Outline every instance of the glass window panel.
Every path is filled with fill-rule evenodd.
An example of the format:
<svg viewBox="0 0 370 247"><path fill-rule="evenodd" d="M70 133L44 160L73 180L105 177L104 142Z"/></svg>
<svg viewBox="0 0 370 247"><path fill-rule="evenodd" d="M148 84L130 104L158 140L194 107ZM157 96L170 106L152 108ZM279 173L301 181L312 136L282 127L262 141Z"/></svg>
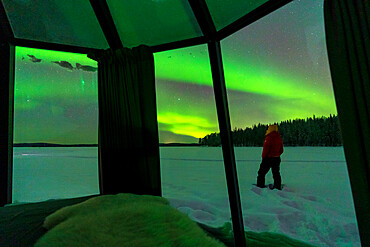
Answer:
<svg viewBox="0 0 370 247"><path fill-rule="evenodd" d="M16 47L14 118L13 195L13 202L32 202L58 198L68 198L99 193L98 182L97 135L98 120L97 71L97 63L85 55L28 48ZM54 148L52 144L60 145Z"/></svg>
<svg viewBox="0 0 370 247"><path fill-rule="evenodd" d="M210 133L218 132L218 125L207 46L199 46L163 52L155 53L156 77L157 109L159 128L160 152L162 184L162 195L170 200L171 205L190 216L194 220L212 226L219 227L230 220L230 212L222 152L220 143L215 147L209 147L199 146L199 139Z"/></svg>
<svg viewBox="0 0 370 247"><path fill-rule="evenodd" d="M326 47L323 12L323 1L294 1L225 39L221 43L232 126L234 143L243 147L235 147L245 230L281 233L317 246L330 244L341 245L360 246L354 207L338 121L333 115L337 114L329 68ZM284 186L282 191L258 188L254 186L261 161L262 146L265 138L266 124L278 123L285 146L285 150L281 157L280 172ZM266 185L275 183L271 171L266 176Z"/></svg>
<svg viewBox="0 0 370 247"><path fill-rule="evenodd" d="M201 36L202 33L192 12L188 2L184 0L169 0L147 1L128 0L124 1L108 0L107 2L119 34L124 46L128 47L132 47L143 44L152 46L196 37Z"/></svg>
<svg viewBox="0 0 370 247"><path fill-rule="evenodd" d="M66 1L53 0L45 1L17 0L4 0L3 3L12 28L14 33L15 37L25 39L70 45L81 46L83 47L104 49L109 47L91 6L89 2L84 0Z"/></svg>
<svg viewBox="0 0 370 247"><path fill-rule="evenodd" d="M221 29L232 23L268 1L269 0L206 0L208 7L217 30Z"/></svg>

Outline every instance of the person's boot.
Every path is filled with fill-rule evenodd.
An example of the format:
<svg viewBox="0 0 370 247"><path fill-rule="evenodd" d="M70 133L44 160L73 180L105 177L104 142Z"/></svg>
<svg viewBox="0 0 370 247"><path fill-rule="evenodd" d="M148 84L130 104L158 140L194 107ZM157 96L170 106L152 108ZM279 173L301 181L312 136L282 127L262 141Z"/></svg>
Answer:
<svg viewBox="0 0 370 247"><path fill-rule="evenodd" d="M265 178L261 176L258 176L257 179L257 187L264 188L266 188L265 183Z"/></svg>
<svg viewBox="0 0 370 247"><path fill-rule="evenodd" d="M273 185L272 189L275 189L282 190L281 184L280 186L277 186Z"/></svg>
<svg viewBox="0 0 370 247"><path fill-rule="evenodd" d="M274 185L273 188L280 190L282 189L281 182L281 178L280 173L277 173L273 174L274 181Z"/></svg>

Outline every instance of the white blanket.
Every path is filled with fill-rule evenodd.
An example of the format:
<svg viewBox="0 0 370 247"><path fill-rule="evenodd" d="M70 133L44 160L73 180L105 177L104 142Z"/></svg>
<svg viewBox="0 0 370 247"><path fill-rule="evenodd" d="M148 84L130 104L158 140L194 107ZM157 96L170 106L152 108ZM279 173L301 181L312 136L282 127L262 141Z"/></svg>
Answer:
<svg viewBox="0 0 370 247"><path fill-rule="evenodd" d="M189 247L200 246L204 247L211 246L220 247L225 245L206 235L200 227L186 215L171 207L166 199L159 197L143 195L123 194L116 195L106 195L93 198L81 203L63 208L59 210L47 217L44 223L44 227L49 229L47 233L41 237L35 245L36 247L51 246L55 247L62 246L84 246L88 247L95 246L104 246L111 247L118 246L122 247L129 246L135 247L154 246L168 246Z"/></svg>

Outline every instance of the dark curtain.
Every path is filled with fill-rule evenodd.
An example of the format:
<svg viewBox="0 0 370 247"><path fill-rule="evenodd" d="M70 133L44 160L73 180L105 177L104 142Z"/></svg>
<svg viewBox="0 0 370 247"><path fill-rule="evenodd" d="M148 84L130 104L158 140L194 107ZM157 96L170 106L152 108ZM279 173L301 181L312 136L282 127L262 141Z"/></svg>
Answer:
<svg viewBox="0 0 370 247"><path fill-rule="evenodd" d="M155 89L154 60L152 52L148 46L140 46L132 49L124 48L116 50L108 50L94 57L98 62L99 127L99 162L100 190L102 194L130 193L139 194L161 195L161 184L160 175L159 152Z"/></svg>
<svg viewBox="0 0 370 247"><path fill-rule="evenodd" d="M344 145L344 147L355 206L361 241L363 246L370 246L370 198L369 194L370 188L370 79L369 75L370 40L369 34L370 26L370 0L325 0L324 4L325 24L328 54L335 96Z"/></svg>

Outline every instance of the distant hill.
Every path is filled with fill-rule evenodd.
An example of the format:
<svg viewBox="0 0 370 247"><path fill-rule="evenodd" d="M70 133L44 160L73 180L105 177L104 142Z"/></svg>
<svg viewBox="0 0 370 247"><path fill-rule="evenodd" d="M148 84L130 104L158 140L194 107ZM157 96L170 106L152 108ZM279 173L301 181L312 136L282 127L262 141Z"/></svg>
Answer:
<svg viewBox="0 0 370 247"><path fill-rule="evenodd" d="M16 147L96 147L99 145L97 144L62 144L44 143L14 143L13 146Z"/></svg>
<svg viewBox="0 0 370 247"><path fill-rule="evenodd" d="M197 143L160 143L159 146L165 147L169 147L174 146L172 147L185 146L201 146L201 144Z"/></svg>
<svg viewBox="0 0 370 247"><path fill-rule="evenodd" d="M15 147L98 147L98 144L62 144L44 143L16 143L12 145ZM167 147L176 146L200 146L200 144L198 143L160 143L159 146Z"/></svg>

